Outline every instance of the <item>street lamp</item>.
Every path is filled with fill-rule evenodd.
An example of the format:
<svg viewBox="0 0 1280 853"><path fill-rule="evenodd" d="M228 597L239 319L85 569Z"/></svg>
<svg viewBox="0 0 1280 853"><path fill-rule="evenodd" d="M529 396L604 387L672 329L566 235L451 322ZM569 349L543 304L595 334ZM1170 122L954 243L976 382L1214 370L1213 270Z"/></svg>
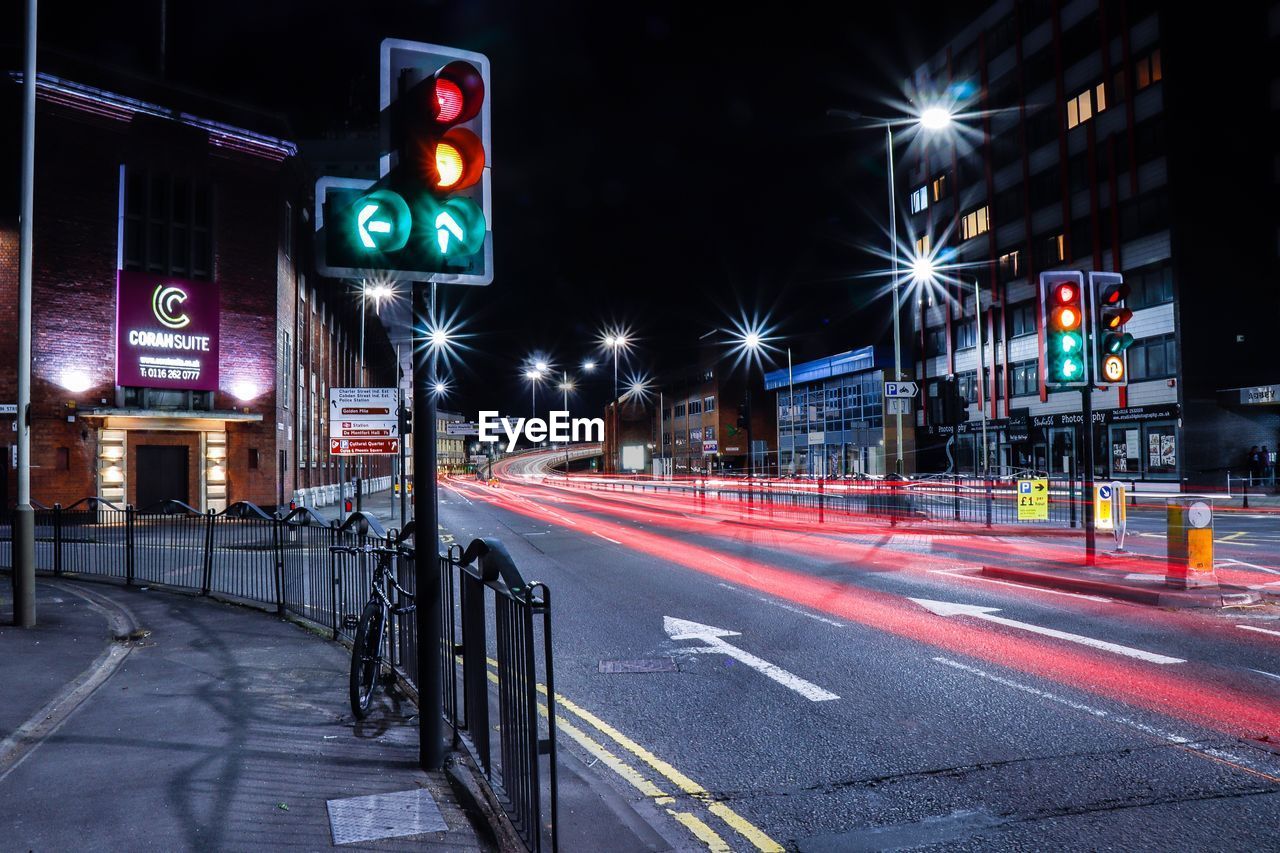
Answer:
<svg viewBox="0 0 1280 853"><path fill-rule="evenodd" d="M899 250L897 236L896 203L893 143L893 127L895 123L909 126L916 125L927 131L943 131L951 125L952 113L944 107L935 105L924 109L917 117L894 121L875 120L873 126L883 126L886 134L886 154L888 167L887 182L890 225L890 255L892 268L893 329L894 337L894 381L902 380L901 333L901 313L899 291ZM902 414L900 410L896 414L896 450L895 471L899 476L904 473L903 428ZM837 117L843 117L855 122L863 119L863 115L857 111L829 109L827 115Z"/></svg>
<svg viewBox="0 0 1280 853"><path fill-rule="evenodd" d="M620 447L618 441L618 436L620 421L618 379L618 372L619 354L628 350L630 345L630 336L625 329L605 330L600 339L604 347L612 351L613 369L613 412L615 447L614 471L617 472L620 467Z"/></svg>
<svg viewBox="0 0 1280 853"><path fill-rule="evenodd" d="M524 376L526 380L530 382L531 398L531 417L536 417L536 390L539 383L543 380L544 376L543 370L538 369L536 366L526 370ZM542 362L537 362L545 369L546 365Z"/></svg>

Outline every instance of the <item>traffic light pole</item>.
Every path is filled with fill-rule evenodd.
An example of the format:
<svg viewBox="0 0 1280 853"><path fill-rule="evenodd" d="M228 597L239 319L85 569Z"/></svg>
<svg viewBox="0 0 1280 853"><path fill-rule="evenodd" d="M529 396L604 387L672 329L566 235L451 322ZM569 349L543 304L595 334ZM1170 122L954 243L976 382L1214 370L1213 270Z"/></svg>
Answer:
<svg viewBox="0 0 1280 853"><path fill-rule="evenodd" d="M1083 420L1082 434L1085 445L1083 455L1084 469L1082 487L1082 497L1084 504L1085 551L1085 565L1091 566L1096 564L1096 533L1094 525L1094 450L1095 446L1092 401L1092 384L1081 388Z"/></svg>
<svg viewBox="0 0 1280 853"><path fill-rule="evenodd" d="M439 554L436 467L437 440L436 429L436 401L433 393L435 356L421 332L432 327L432 285L418 284L413 287L413 417L415 436L413 459L415 472L414 515L416 634L418 639L417 674L420 736L419 753L420 766L426 770L441 769L444 757L444 744L442 728L442 655L441 582Z"/></svg>

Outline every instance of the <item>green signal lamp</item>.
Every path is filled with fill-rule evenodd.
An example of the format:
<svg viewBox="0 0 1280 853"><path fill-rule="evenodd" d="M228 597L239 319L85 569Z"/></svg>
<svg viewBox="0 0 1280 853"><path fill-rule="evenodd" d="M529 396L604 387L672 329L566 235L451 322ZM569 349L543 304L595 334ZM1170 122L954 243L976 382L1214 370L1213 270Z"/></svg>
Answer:
<svg viewBox="0 0 1280 853"><path fill-rule="evenodd" d="M352 220L355 230L355 241L357 246L367 252L394 252L404 247L408 242L412 221L408 205L399 194L387 189L380 189L358 198L353 205L354 216Z"/></svg>

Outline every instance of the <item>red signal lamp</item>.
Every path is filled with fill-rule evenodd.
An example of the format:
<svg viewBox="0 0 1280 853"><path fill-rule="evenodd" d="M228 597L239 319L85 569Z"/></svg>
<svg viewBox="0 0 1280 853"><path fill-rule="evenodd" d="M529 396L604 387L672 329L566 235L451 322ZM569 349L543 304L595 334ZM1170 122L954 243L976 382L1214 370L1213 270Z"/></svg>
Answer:
<svg viewBox="0 0 1280 853"><path fill-rule="evenodd" d="M1124 302L1131 290L1127 284L1120 283L1106 287L1103 291L1100 300L1103 307L1108 307L1117 306Z"/></svg>
<svg viewBox="0 0 1280 853"><path fill-rule="evenodd" d="M1055 300L1060 303L1071 303L1076 301L1077 295L1075 287L1071 285L1060 285L1054 292Z"/></svg>
<svg viewBox="0 0 1280 853"><path fill-rule="evenodd" d="M413 95L417 102L416 107L422 114L429 115L437 127L447 127L470 120L478 114L484 102L485 90L483 79L478 69L471 63L459 60L446 64L424 85L415 88Z"/></svg>

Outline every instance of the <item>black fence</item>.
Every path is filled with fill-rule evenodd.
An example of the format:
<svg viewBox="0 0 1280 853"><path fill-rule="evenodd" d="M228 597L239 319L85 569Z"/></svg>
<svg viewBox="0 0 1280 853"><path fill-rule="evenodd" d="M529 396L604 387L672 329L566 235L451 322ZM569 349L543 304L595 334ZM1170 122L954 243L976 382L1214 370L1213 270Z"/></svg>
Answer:
<svg viewBox="0 0 1280 853"><path fill-rule="evenodd" d="M707 501L763 509L772 515L804 521L835 521L874 518L896 524L962 525L1077 526L1083 515L1080 492L1066 481L1048 481L1046 519L1033 521L1019 519L1018 480L1009 479L992 480L939 476L910 480L859 480L815 481L770 479L751 482L739 479L696 478L676 480L624 479L609 477L576 476L548 478L546 482L598 491L647 492L682 495L704 506Z"/></svg>
<svg viewBox="0 0 1280 853"><path fill-rule="evenodd" d="M522 841L530 851L558 850L555 708L549 590L543 583L526 583L500 541L477 538L464 551L455 545L441 561L445 610L459 614L454 634L455 619L445 617L452 652L445 668L446 714L497 794ZM549 826L544 830L542 814L550 814ZM549 782L545 790L540 782L545 774ZM496 698L488 685L496 684Z"/></svg>
<svg viewBox="0 0 1280 853"><path fill-rule="evenodd" d="M412 537L412 522L404 531L386 530L375 516L356 512L339 526L302 507L283 514L269 514L251 503L236 503L221 512L202 512L175 500L140 509L89 497L70 506L36 507L36 568L60 577L105 579L126 584L170 588L254 605L300 620L338 639L353 640L354 626L369 596L375 558L365 554L333 553L331 547L397 543ZM477 540L466 550L439 556L441 573L443 716L452 726L455 742L467 745L529 851L557 850L555 735L549 590L542 583L526 584L502 545L494 540ZM416 693L418 643L415 618L393 614L385 657L408 690ZM12 569L12 518L0 516L0 569ZM396 568L399 581L409 593L416 592L413 559L401 558Z"/></svg>

